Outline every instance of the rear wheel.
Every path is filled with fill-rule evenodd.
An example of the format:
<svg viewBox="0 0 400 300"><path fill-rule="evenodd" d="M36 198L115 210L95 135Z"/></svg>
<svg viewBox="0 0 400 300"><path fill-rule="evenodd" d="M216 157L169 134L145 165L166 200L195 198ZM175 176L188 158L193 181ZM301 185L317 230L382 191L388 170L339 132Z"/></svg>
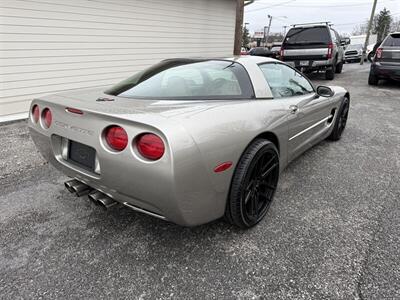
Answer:
<svg viewBox="0 0 400 300"><path fill-rule="evenodd" d="M369 74L368 83L370 85L378 85L379 79L377 76L370 72Z"/></svg>
<svg viewBox="0 0 400 300"><path fill-rule="evenodd" d="M258 139L253 142L246 150L242 156L237 166L233 176L225 214L226 219L231 223L242 228L249 228L255 225L262 220L268 211L274 195L277 186L279 175L279 154L274 144L268 140Z"/></svg>
<svg viewBox="0 0 400 300"><path fill-rule="evenodd" d="M336 64L332 65L332 67L326 70L325 75L326 80L333 80L335 76L335 65Z"/></svg>
<svg viewBox="0 0 400 300"><path fill-rule="evenodd" d="M346 126L347 122L348 115L349 109L349 98L345 97L339 109L337 118L336 119L333 130L331 134L328 138L330 140L336 141L340 139L343 132Z"/></svg>

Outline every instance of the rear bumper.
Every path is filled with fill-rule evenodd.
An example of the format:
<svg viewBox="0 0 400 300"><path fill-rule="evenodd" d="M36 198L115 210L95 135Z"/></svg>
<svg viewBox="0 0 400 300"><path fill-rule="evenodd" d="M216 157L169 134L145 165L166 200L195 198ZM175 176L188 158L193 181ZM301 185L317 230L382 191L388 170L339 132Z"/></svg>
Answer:
<svg viewBox="0 0 400 300"><path fill-rule="evenodd" d="M187 159L200 156L191 151L197 151L197 147L190 147L188 142L186 155L186 159L179 155L172 158L167 156L165 161L160 161L160 165L152 163L135 160L129 148L117 154L105 151L89 138L77 141L93 146L96 150L101 171L97 174L81 168L64 159L63 155L62 136L69 136L65 134L60 134L61 130L54 123L49 130L45 131L29 119L29 128L32 139L44 158L60 171L70 177L74 178L107 195L115 200L128 206L130 205L145 211L151 214L155 214L161 218L183 226L193 226L203 224L219 218L224 214L228 188L217 192L206 173L202 160ZM176 165L172 164L175 158Z"/></svg>
<svg viewBox="0 0 400 300"><path fill-rule="evenodd" d="M370 72L376 76L380 78L385 78L389 79L400 80L400 64L398 65L384 65L378 62L374 62L371 66Z"/></svg>
<svg viewBox="0 0 400 300"><path fill-rule="evenodd" d="M310 70L318 70L325 69L333 67L332 66L333 61L331 59L327 60L312 60L300 59L298 60L283 60L285 63L297 69Z"/></svg>
<svg viewBox="0 0 400 300"><path fill-rule="evenodd" d="M345 56L345 61L361 60L362 56L360 55L349 55Z"/></svg>

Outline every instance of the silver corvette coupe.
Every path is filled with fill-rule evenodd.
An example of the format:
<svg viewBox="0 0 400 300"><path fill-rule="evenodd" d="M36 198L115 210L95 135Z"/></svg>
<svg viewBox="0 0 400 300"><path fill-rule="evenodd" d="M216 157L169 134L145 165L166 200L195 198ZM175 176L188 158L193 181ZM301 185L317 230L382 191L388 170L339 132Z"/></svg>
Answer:
<svg viewBox="0 0 400 300"><path fill-rule="evenodd" d="M72 179L65 183L67 189L79 196L88 194L90 200L106 208L119 203L134 210L186 226L202 224L222 217L241 228L253 227L266 215L274 196L280 172L296 157L313 145L325 139L339 140L345 127L349 109L350 94L343 88L320 86L315 89L308 79L291 67L274 59L253 56L222 59L168 59L138 73L107 90L83 90L53 95L34 100L31 105L29 123L31 136L44 158Z"/></svg>

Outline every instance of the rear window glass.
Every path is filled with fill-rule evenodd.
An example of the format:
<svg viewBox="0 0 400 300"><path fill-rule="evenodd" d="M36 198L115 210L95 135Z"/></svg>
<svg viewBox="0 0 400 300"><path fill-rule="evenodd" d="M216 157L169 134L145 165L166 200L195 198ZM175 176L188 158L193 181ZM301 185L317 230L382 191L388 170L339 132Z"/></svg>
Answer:
<svg viewBox="0 0 400 300"><path fill-rule="evenodd" d="M166 60L148 69L138 73L118 84L105 92L106 94L123 97L142 99L163 99L184 100L207 99L234 99L253 98L253 91L251 83L247 73L243 66L237 63L231 61L215 60L207 60L203 61L195 60Z"/></svg>
<svg viewBox="0 0 400 300"><path fill-rule="evenodd" d="M392 47L400 47L400 34L391 34L393 35L389 35L383 44L383 46Z"/></svg>
<svg viewBox="0 0 400 300"><path fill-rule="evenodd" d="M325 27L312 27L308 28L291 28L285 38L284 43L286 45L307 45L322 44L324 45L330 43L330 37L328 29Z"/></svg>

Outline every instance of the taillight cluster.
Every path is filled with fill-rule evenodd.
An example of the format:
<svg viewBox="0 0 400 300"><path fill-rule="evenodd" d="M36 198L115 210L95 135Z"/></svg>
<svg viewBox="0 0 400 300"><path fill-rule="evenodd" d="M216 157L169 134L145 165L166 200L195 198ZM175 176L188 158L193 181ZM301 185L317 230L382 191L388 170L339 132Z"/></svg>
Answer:
<svg viewBox="0 0 400 300"><path fill-rule="evenodd" d="M160 159L163 155L165 151L165 146L163 141L160 137L155 134L151 133L144 133L134 138L133 143L134 147L140 155L146 159L151 160L156 160ZM119 152L123 150L127 147L128 143L128 136L125 130L121 127L116 125L108 126L104 131L104 139L109 147L113 150Z"/></svg>
<svg viewBox="0 0 400 300"><path fill-rule="evenodd" d="M328 45L328 49L327 56L328 59L331 59L333 54L333 44L331 41Z"/></svg>
<svg viewBox="0 0 400 300"><path fill-rule="evenodd" d="M383 58L382 57L382 53L383 49L382 48L378 48L376 51L376 54L375 55L377 59Z"/></svg>
<svg viewBox="0 0 400 300"><path fill-rule="evenodd" d="M46 129L50 128L50 127L52 123L52 114L50 109L46 107L46 108L43 109L41 113L40 114L40 109L38 105L36 104L32 106L31 114L32 118L32 122L36 124L41 120L42 127Z"/></svg>

